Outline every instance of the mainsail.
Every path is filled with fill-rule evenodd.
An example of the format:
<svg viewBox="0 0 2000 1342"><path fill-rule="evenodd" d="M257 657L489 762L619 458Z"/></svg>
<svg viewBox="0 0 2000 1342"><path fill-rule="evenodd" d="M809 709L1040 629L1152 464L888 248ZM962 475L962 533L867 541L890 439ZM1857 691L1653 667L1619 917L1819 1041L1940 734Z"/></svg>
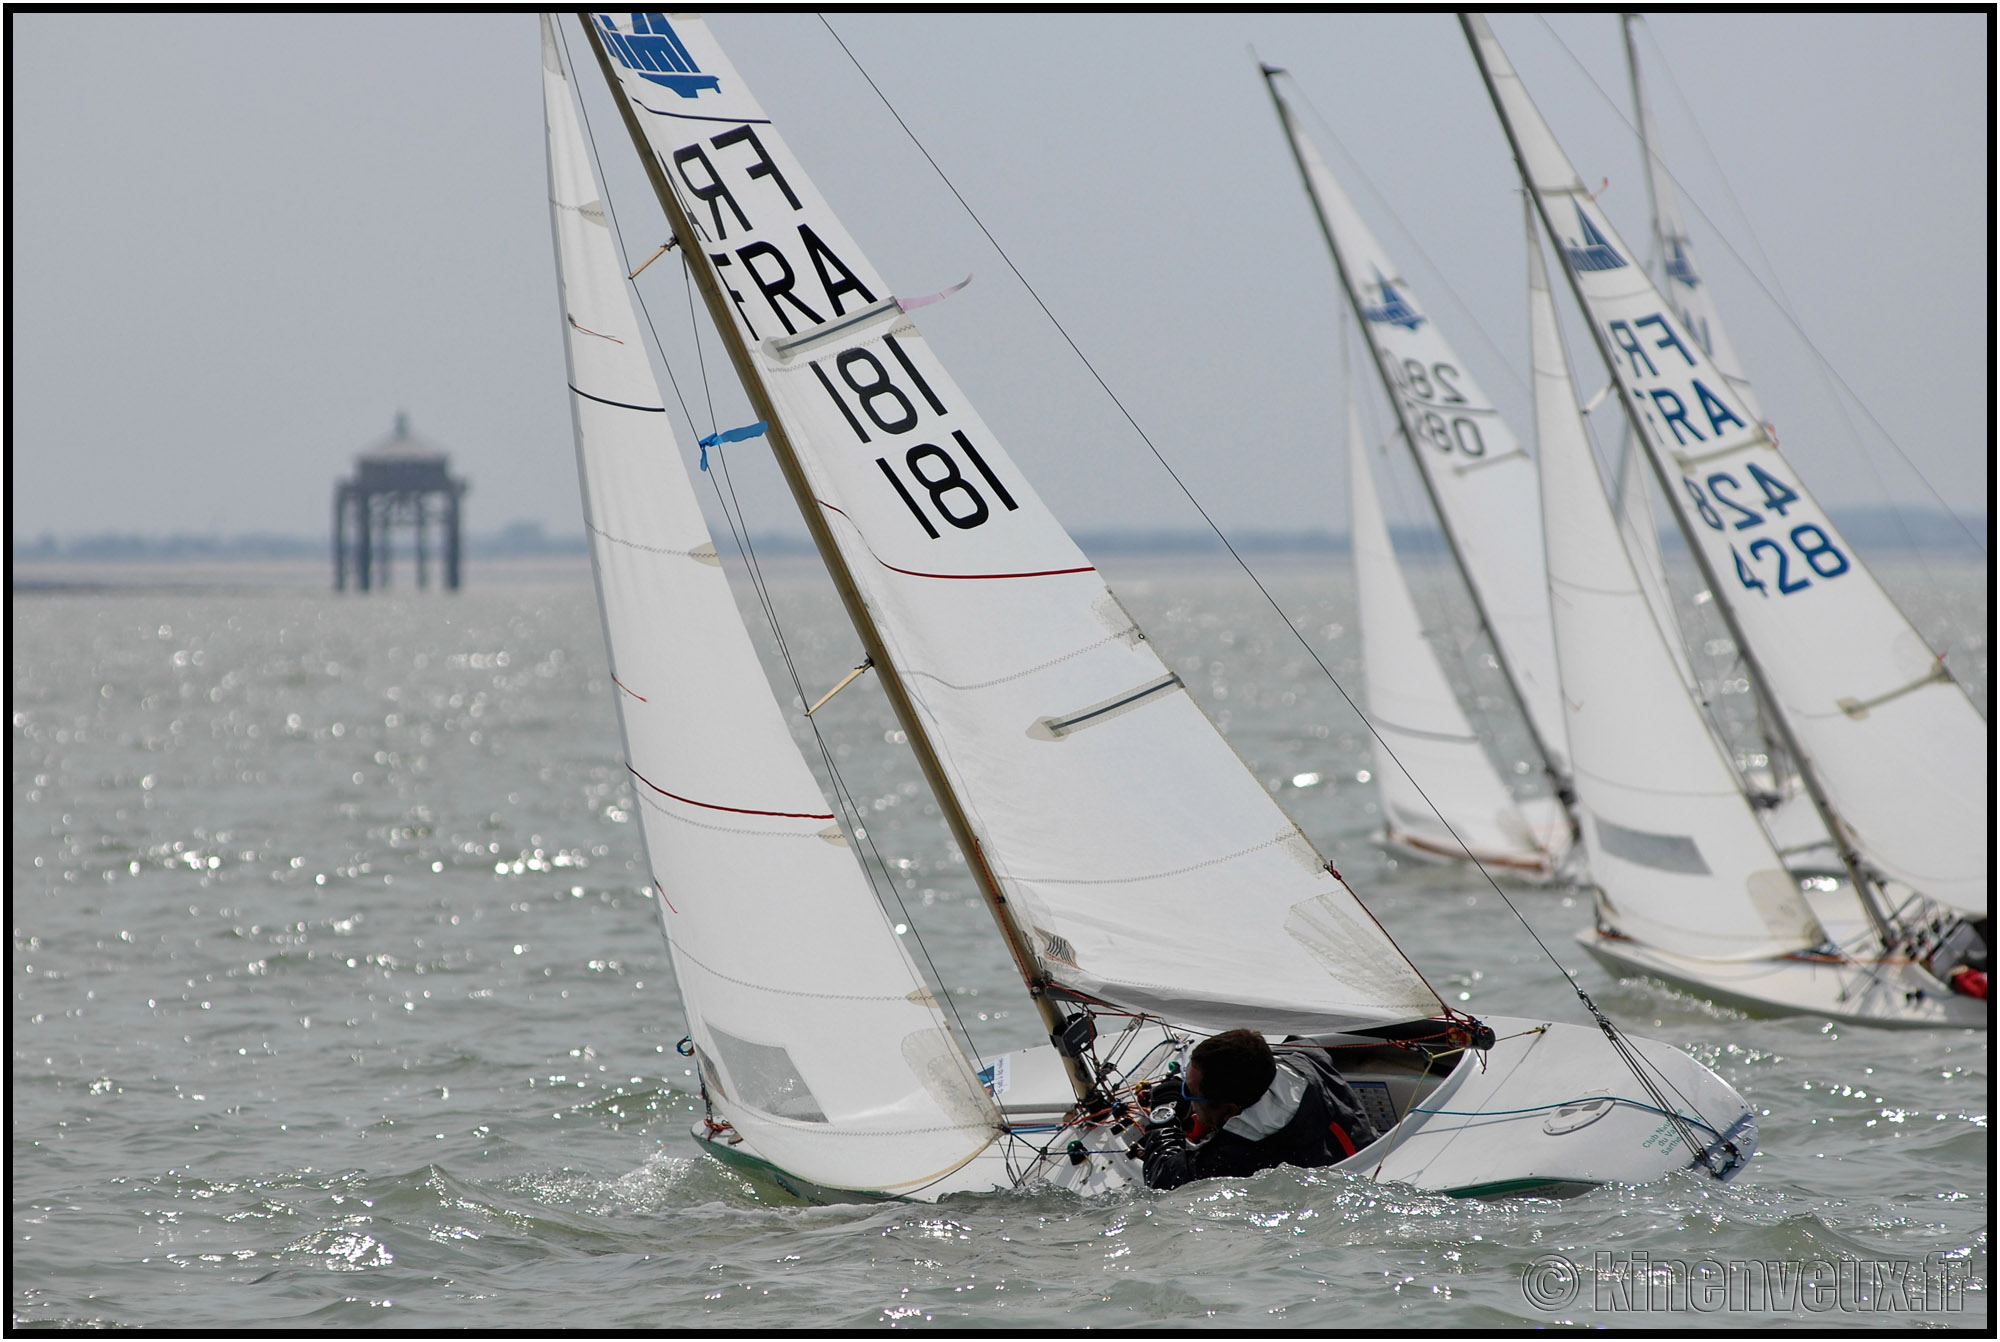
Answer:
<svg viewBox="0 0 2000 1342"><path fill-rule="evenodd" d="M1464 22L1525 180L1559 249L1602 356L1618 382L1666 493L1753 670L1778 708L1803 756L1800 760L1866 865L1918 892L1972 913L1988 909L1987 725L1945 664L1896 607L1780 454L1761 420L1651 282L1584 187L1482 18L1469 15Z"/></svg>
<svg viewBox="0 0 2000 1342"><path fill-rule="evenodd" d="M801 475L794 482L907 696L908 721L931 745L936 779L965 818L969 863L1012 928L1025 973L1049 995L1099 1000L1196 1027L1314 1030L1435 1016L1443 1004L1215 730L975 412L885 282L842 227L701 20L677 16L592 15L634 125L654 155L664 204L698 231L695 264L708 266L748 390L766 399Z"/></svg>
<svg viewBox="0 0 2000 1342"><path fill-rule="evenodd" d="M1547 562L1577 795L1586 818L1590 868L1621 932L1647 944L1688 956L1722 960L1777 955L1817 945L1824 935L1750 809L1681 679L1668 644L1675 635L1658 624L1620 537L1577 407L1537 235L1530 220L1530 317L1541 491L1546 516L1562 520L1546 531Z"/></svg>
<svg viewBox="0 0 2000 1342"><path fill-rule="evenodd" d="M1376 774L1386 837L1438 854L1537 869L1548 858L1470 725L1429 644L1394 550L1377 493L1355 402L1350 395L1348 407L1348 449L1350 465L1350 540L1355 577L1368 717L1376 733Z"/></svg>
<svg viewBox="0 0 2000 1342"><path fill-rule="evenodd" d="M1559 780L1569 770L1540 544L1541 529L1534 463L1353 206L1267 72L1267 82L1302 169L1341 276L1470 591L1544 758Z"/></svg>
<svg viewBox="0 0 2000 1342"><path fill-rule="evenodd" d="M549 21L543 18L543 57L550 200L579 473L619 715L659 910L712 1108L786 1171L829 1187L890 1193L1008 1185L998 1160L999 1117L869 886L773 700L694 496L632 310Z"/></svg>

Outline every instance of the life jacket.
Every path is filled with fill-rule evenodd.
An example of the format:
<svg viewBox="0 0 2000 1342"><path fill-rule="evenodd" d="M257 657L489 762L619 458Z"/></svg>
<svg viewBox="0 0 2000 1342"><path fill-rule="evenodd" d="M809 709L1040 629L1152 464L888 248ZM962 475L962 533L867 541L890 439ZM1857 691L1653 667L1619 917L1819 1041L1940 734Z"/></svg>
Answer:
<svg viewBox="0 0 2000 1342"><path fill-rule="evenodd" d="M1319 1048L1278 1048L1274 1080L1255 1104L1227 1120L1219 1131L1191 1146L1184 1141L1160 1144L1145 1162L1146 1181L1154 1188L1171 1188L1196 1178L1249 1175L1282 1164L1311 1168L1339 1163L1373 1141L1379 1135L1353 1090Z"/></svg>

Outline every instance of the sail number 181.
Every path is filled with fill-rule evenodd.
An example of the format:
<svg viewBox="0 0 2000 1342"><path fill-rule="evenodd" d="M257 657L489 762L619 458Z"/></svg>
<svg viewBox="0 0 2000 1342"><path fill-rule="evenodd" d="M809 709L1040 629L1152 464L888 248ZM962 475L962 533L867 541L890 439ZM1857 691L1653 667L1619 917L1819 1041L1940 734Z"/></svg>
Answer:
<svg viewBox="0 0 2000 1342"><path fill-rule="evenodd" d="M930 539L942 537L933 518L961 530L979 527L994 514L987 497L959 463L961 456L997 503L1008 512L1019 506L963 430L953 429L949 433L958 455L934 442L922 442L903 450L894 462L888 454L876 457L875 464ZM809 363L816 377L861 443L873 445L874 439L864 421L881 434L894 438L914 431L922 418L916 404L892 378L882 360L870 349L858 346L833 357L831 374L820 360ZM937 416L945 415L946 408L893 335L883 335L883 343L922 401Z"/></svg>

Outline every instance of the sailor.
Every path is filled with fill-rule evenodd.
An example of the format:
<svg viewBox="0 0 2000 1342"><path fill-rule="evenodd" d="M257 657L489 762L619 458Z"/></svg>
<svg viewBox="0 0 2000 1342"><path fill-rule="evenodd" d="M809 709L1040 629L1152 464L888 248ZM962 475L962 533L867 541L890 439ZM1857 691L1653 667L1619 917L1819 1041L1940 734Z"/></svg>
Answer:
<svg viewBox="0 0 2000 1342"><path fill-rule="evenodd" d="M1312 1046L1282 1048L1278 1056L1256 1032L1237 1029L1210 1037L1195 1048L1171 1118L1164 1104L1154 1111L1162 1117L1149 1125L1139 1147L1147 1186L1166 1190L1200 1178L1249 1175L1281 1164L1308 1167L1332 1165L1352 1155L1379 1136L1353 1089L1331 1064L1324 1049ZM1191 1113L1192 1127L1183 1126L1183 1113ZM1156 1087L1152 1099L1171 1099Z"/></svg>

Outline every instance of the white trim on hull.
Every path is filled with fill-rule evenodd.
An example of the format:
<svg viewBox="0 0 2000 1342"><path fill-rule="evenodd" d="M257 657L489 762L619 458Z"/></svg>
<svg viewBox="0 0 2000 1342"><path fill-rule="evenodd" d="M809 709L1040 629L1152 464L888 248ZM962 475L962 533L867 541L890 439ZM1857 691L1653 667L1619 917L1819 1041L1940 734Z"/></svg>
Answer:
<svg viewBox="0 0 2000 1342"><path fill-rule="evenodd" d="M1621 937L1607 936L1593 928L1577 932L1575 940L1614 976L1648 976L1723 1005L1759 1015L1814 1015L1848 1023L1887 1028L1987 1028L1988 1003L1956 993L1907 959L1871 962L1800 956L1730 962L1679 956Z"/></svg>

